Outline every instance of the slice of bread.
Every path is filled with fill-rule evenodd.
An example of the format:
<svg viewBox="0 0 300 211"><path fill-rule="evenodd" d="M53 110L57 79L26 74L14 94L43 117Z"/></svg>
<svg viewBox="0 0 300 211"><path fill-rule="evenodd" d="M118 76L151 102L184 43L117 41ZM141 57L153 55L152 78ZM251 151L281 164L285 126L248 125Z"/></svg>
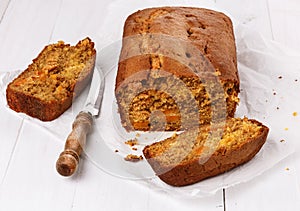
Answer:
<svg viewBox="0 0 300 211"><path fill-rule="evenodd" d="M174 186L182 186L192 184L227 171L248 161L254 157L265 143L269 129L258 121L245 118L230 118L225 124L219 123L213 126L210 125L202 126L197 130L189 130L162 141L145 147L143 151L145 157L159 178L168 184Z"/></svg>
<svg viewBox="0 0 300 211"><path fill-rule="evenodd" d="M43 121L51 121L59 116L71 106L73 98L78 95L89 82L91 78L95 63L96 51L94 48L94 44L89 38L85 38L77 43L76 46L71 46L61 41L55 44L51 44L45 47L39 55L34 59L32 64L8 85L6 92L6 96L9 107L17 112L22 112L39 119Z"/></svg>

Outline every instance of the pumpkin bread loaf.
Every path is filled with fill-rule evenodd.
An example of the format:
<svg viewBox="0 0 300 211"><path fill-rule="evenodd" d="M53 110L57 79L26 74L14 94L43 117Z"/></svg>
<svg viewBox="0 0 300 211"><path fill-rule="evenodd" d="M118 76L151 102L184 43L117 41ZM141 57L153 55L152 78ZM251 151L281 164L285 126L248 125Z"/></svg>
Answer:
<svg viewBox="0 0 300 211"><path fill-rule="evenodd" d="M235 41L231 20L222 13L207 9L182 7L164 7L146 9L138 11L129 16L124 25L123 40L116 82L115 92L122 124L127 131L138 130L148 131L157 121L150 118L154 111L158 111L165 116L166 124L157 130L184 130L195 125L190 119L194 118L195 111L199 116L196 123L201 125L211 122L212 118L221 119L234 116L238 101L239 85L239 79L237 71L237 63ZM226 110L213 116L212 105ZM191 97L187 97L190 93Z"/></svg>

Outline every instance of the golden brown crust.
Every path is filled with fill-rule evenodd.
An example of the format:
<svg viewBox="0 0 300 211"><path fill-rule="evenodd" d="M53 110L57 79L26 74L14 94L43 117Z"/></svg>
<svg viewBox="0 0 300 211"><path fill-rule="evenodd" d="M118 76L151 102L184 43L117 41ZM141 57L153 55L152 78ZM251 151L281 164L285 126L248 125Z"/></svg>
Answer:
<svg viewBox="0 0 300 211"><path fill-rule="evenodd" d="M230 80L236 83L236 87L239 88L239 80L237 70L237 65L235 41L233 31L232 22L227 16L222 13L207 9L186 7L163 7L159 8L151 8L138 11L129 16L126 21L124 27L123 38L134 36L141 34L161 34L171 36L179 39L188 41L197 47L197 48L209 60L216 70L222 74L218 77L223 81ZM120 60L123 63L119 66L116 87L118 87L125 79L142 70L150 69L150 63L151 55L146 55L142 58L137 58L124 60L132 50L132 42L124 42L123 45ZM172 58L163 57L162 69L171 72L177 76L187 76L191 73L188 67L185 67L181 64L175 64Z"/></svg>
<svg viewBox="0 0 300 211"><path fill-rule="evenodd" d="M259 135L256 137L250 138L237 148L228 149L223 148L219 149L215 152L209 158L204 164L200 164L197 158L188 162L185 162L174 167L170 168L170 166L165 166L154 159L152 159L150 146L146 146L143 151L145 157L159 178L168 184L174 186L180 186L189 185L198 182L207 178L215 176L230 170L242 164L247 162L253 158L259 151L265 142L268 134L269 129L256 120L249 120L257 125L261 127Z"/></svg>
<svg viewBox="0 0 300 211"><path fill-rule="evenodd" d="M91 78L95 64L96 52L94 48L94 43L90 39L90 37L78 42L76 46L79 45L87 45L90 50L92 50L92 56L91 54L90 59L86 64L86 65L82 70L83 73L79 75L78 79L73 79L70 83L68 96L60 99L46 100L42 99L27 92L24 92L14 88L14 86L18 83L20 79L33 76L31 74L33 67L35 64L43 54L47 54L50 48L61 48L68 47L71 45L60 42L46 46L34 60L33 58L33 63L29 65L27 69L23 72L9 84L6 90L6 96L9 107L17 112L22 112L26 114L39 119L43 121L50 121L55 119L58 117L71 106L73 98L79 95L89 82Z"/></svg>

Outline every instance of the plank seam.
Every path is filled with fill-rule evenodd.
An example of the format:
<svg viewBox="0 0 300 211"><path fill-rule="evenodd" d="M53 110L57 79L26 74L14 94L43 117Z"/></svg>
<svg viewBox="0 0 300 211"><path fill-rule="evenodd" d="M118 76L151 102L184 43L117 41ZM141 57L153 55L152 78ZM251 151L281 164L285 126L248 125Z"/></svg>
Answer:
<svg viewBox="0 0 300 211"><path fill-rule="evenodd" d="M272 40L274 40L273 27L272 29L271 15L269 3L269 0L266 0L268 15L270 28L272 37Z"/></svg>
<svg viewBox="0 0 300 211"><path fill-rule="evenodd" d="M6 177L12 160L13 158L14 153L15 155L15 150L18 142L20 138L21 131L23 127L24 121L24 120L23 118L20 126L20 128L19 126L17 137L12 149L8 162L8 163L5 170L1 183L0 182L0 187L4 184L5 180Z"/></svg>
<svg viewBox="0 0 300 211"><path fill-rule="evenodd" d="M63 0L60 1L59 9L57 13L56 19L55 19L53 27L52 27L49 39L48 43L49 42L53 39L52 38L53 34L55 30L57 21L59 16L60 15L63 3Z"/></svg>
<svg viewBox="0 0 300 211"><path fill-rule="evenodd" d="M226 211L226 191L224 187L223 189L223 193L222 191L223 199L223 210Z"/></svg>
<svg viewBox="0 0 300 211"><path fill-rule="evenodd" d="M81 173L82 169L82 163L80 163L78 167L78 171L76 175L74 175L76 180L75 187L73 194L71 205L71 209L69 210L74 211L72 210L77 207L73 206L75 205L75 201L77 192L78 184L79 186L79 181L81 177L82 171Z"/></svg>
<svg viewBox="0 0 300 211"><path fill-rule="evenodd" d="M0 19L0 25L2 21L3 20L7 10L11 2L11 0L9 0L6 6Z"/></svg>

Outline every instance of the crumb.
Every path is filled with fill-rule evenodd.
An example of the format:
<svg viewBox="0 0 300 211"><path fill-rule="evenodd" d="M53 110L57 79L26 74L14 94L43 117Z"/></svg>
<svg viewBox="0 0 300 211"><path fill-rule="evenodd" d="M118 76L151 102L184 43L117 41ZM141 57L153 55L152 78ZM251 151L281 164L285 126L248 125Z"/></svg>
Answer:
<svg viewBox="0 0 300 211"><path fill-rule="evenodd" d="M276 92L273 92L273 95L276 95Z"/></svg>
<svg viewBox="0 0 300 211"><path fill-rule="evenodd" d="M265 100L265 102L268 102L268 100Z"/></svg>
<svg viewBox="0 0 300 211"><path fill-rule="evenodd" d="M282 79L282 76L279 76L278 79Z"/></svg>
<svg viewBox="0 0 300 211"><path fill-rule="evenodd" d="M299 79L295 79L295 82L299 81L297 80Z"/></svg>
<svg viewBox="0 0 300 211"><path fill-rule="evenodd" d="M291 170L287 167L287 168L284 169L287 171Z"/></svg>
<svg viewBox="0 0 300 211"><path fill-rule="evenodd" d="M138 144L138 140L136 138L134 139L128 140L124 143L132 147L133 146L134 146Z"/></svg>
<svg viewBox="0 0 300 211"><path fill-rule="evenodd" d="M277 110L279 110L279 107L276 107Z"/></svg>
<svg viewBox="0 0 300 211"><path fill-rule="evenodd" d="M287 131L288 129L289 128L285 128L283 129Z"/></svg>
<svg viewBox="0 0 300 211"><path fill-rule="evenodd" d="M137 151L137 148L135 147L133 147L132 150Z"/></svg>
<svg viewBox="0 0 300 211"><path fill-rule="evenodd" d="M116 149L115 151L116 153L120 151Z"/></svg>
<svg viewBox="0 0 300 211"><path fill-rule="evenodd" d="M129 154L124 158L126 161L137 162L143 160L143 159L142 155L138 156L138 155Z"/></svg>
<svg viewBox="0 0 300 211"><path fill-rule="evenodd" d="M297 116L299 114L297 112L293 112L293 116Z"/></svg>
<svg viewBox="0 0 300 211"><path fill-rule="evenodd" d="M281 143L286 141L283 139L279 141L281 142Z"/></svg>
<svg viewBox="0 0 300 211"><path fill-rule="evenodd" d="M140 137L142 135L140 133L136 133L136 137Z"/></svg>

